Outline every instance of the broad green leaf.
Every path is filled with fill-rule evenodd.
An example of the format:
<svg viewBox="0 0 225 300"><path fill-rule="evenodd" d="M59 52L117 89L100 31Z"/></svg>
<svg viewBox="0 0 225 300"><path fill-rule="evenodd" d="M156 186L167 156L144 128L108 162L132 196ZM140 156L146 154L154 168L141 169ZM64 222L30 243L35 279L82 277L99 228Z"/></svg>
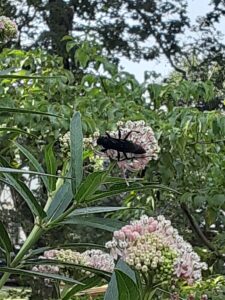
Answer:
<svg viewBox="0 0 225 300"><path fill-rule="evenodd" d="M133 300L140 300L140 296L137 286L131 278L127 275L121 271L116 269L115 271L117 283L118 292L119 298L117 299L122 300L126 299Z"/></svg>
<svg viewBox="0 0 225 300"><path fill-rule="evenodd" d="M25 156L29 161L37 172L42 173L44 174L45 172L41 165L33 155L24 147L18 143L16 142L14 142L15 144L19 149ZM49 190L49 189L48 178L47 180L46 176L41 176L42 180L47 190Z"/></svg>
<svg viewBox="0 0 225 300"><path fill-rule="evenodd" d="M86 278L81 282L85 285L75 285L69 289L68 289L64 292L63 290L62 295L62 300L70 300L72 296L73 296L79 292L81 292L91 288L94 287L98 286L101 282L101 278L97 276L93 276L95 277L90 277Z"/></svg>
<svg viewBox="0 0 225 300"><path fill-rule="evenodd" d="M120 260L119 260L112 275L108 288L105 295L104 300L122 300L126 299L133 300L137 300L141 299L140 296L137 285L136 281L135 272L124 262Z"/></svg>
<svg viewBox="0 0 225 300"><path fill-rule="evenodd" d="M5 250L6 254L6 258L8 265L10 262L10 253L13 252L13 248L11 242L11 241L3 223L2 222L1 220L0 222L0 243L1 247Z"/></svg>
<svg viewBox="0 0 225 300"><path fill-rule="evenodd" d="M14 188L22 197L26 202L30 209L34 215L35 216L40 216L38 217L42 219L42 218L46 217L46 214L43 209L34 196L30 190L26 185L26 184L21 181L17 179L12 175L7 173L4 173L4 175L7 180L8 184ZM0 170L1 172L1 169L5 169L4 168L0 168Z"/></svg>
<svg viewBox="0 0 225 300"><path fill-rule="evenodd" d="M79 217L75 216L70 218L69 217L62 222L64 224L69 224L85 226L89 226L95 228L97 228L108 231L113 232L119 229L126 224L122 222L117 220L116 220L104 218L90 217L92 218L86 217Z"/></svg>
<svg viewBox="0 0 225 300"><path fill-rule="evenodd" d="M82 126L80 114L79 112L75 112L71 121L70 128L70 142L71 162L71 174L74 179L72 181L72 190L74 194L77 190L82 180L83 174L83 159L82 161L83 153L83 139Z"/></svg>
<svg viewBox="0 0 225 300"><path fill-rule="evenodd" d="M110 282L109 281L108 287L105 294L104 299L105 300L119 300L119 295L118 291L116 275L114 271L113 274L112 274Z"/></svg>
<svg viewBox="0 0 225 300"><path fill-rule="evenodd" d="M45 273L34 271L25 270L21 269L6 267L0 267L0 272L15 274L17 274L27 276L34 276L38 277L51 279L65 282L73 284L79 284L83 285L83 283L68 277L56 274Z"/></svg>
<svg viewBox="0 0 225 300"><path fill-rule="evenodd" d="M49 207L47 211L47 215L49 219L54 220L63 213L73 199L73 195L71 186L71 182L67 180L63 185L59 187L59 188L55 194Z"/></svg>
<svg viewBox="0 0 225 300"><path fill-rule="evenodd" d="M19 134L23 134L31 136L37 138L37 136L26 131L22 130L18 128L10 127L3 127L1 128L0 126L0 131L13 132L15 132Z"/></svg>
<svg viewBox="0 0 225 300"><path fill-rule="evenodd" d="M77 203L84 201L88 196L91 197L103 182L103 180L107 173L105 172L95 172L90 174L87 177L80 186L76 194L75 199Z"/></svg>
<svg viewBox="0 0 225 300"><path fill-rule="evenodd" d="M98 206L100 207L90 207L78 209L74 210L69 216L69 217L76 216L85 215L89 214L104 213L111 212L120 210L129 209L126 207L104 207Z"/></svg>
<svg viewBox="0 0 225 300"><path fill-rule="evenodd" d="M9 113L20 113L31 114L35 114L54 117L60 118L63 118L63 116L61 116L45 112L31 110L18 108L2 107L0 107L0 112Z"/></svg>
<svg viewBox="0 0 225 300"><path fill-rule="evenodd" d="M134 270L131 269L130 266L121 259L117 262L116 266L116 270L117 269L121 271L131 278L134 282L135 283L137 283L135 271L134 273Z"/></svg>
<svg viewBox="0 0 225 300"><path fill-rule="evenodd" d="M46 146L45 151L45 160L47 172L48 173L52 175L56 175L57 167L57 161L53 151L53 147L54 143ZM56 178L54 177L49 177L48 182L49 180L49 190L50 192L55 190L56 188Z"/></svg>

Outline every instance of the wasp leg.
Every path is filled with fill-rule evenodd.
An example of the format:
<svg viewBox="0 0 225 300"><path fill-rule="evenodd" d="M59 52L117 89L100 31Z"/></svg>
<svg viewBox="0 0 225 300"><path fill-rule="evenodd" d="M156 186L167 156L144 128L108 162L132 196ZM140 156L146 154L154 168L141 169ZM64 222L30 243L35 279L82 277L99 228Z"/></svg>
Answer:
<svg viewBox="0 0 225 300"><path fill-rule="evenodd" d="M119 162L120 160L120 152L118 150L117 154L117 158Z"/></svg>
<svg viewBox="0 0 225 300"><path fill-rule="evenodd" d="M118 128L118 138L121 139L121 131L119 127Z"/></svg>
<svg viewBox="0 0 225 300"><path fill-rule="evenodd" d="M106 136L109 138L111 138L110 134L107 132L106 131Z"/></svg>
<svg viewBox="0 0 225 300"><path fill-rule="evenodd" d="M141 132L137 131L131 130L133 131L128 132L126 136L125 136L123 140L127 140L127 139L130 135L132 132L140 133Z"/></svg>
<svg viewBox="0 0 225 300"><path fill-rule="evenodd" d="M126 153L124 151L123 154L125 157L126 158L122 160L129 160L129 159Z"/></svg>
<svg viewBox="0 0 225 300"><path fill-rule="evenodd" d="M132 160L137 159L135 160L147 158L151 156L136 157L138 156L129 157L128 158L126 154L125 158L121 159L120 161L128 160Z"/></svg>

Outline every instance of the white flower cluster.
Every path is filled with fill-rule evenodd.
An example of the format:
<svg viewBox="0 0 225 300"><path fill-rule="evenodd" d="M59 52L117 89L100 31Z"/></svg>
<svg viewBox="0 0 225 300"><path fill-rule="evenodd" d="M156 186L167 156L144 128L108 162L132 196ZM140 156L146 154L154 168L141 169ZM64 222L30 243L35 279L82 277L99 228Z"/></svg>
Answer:
<svg viewBox="0 0 225 300"><path fill-rule="evenodd" d="M99 250L91 249L93 250L88 250L82 253L69 249L64 250L63 248L59 250L53 250L45 251L43 256L38 257L44 259L53 259L72 264L90 267L101 270L112 272L115 266L113 257L109 254ZM35 271L50 273L59 273L61 270L63 273L63 268L58 267L49 265L39 265L41 266L36 266L32 269Z"/></svg>
<svg viewBox="0 0 225 300"><path fill-rule="evenodd" d="M66 156L70 156L70 150L69 152L70 146L70 133L69 130L66 134L62 135L60 133L59 138L59 140L60 146L62 153L66 155Z"/></svg>
<svg viewBox="0 0 225 300"><path fill-rule="evenodd" d="M17 26L15 22L14 22L9 18L5 16L0 16L0 41L6 41L15 38L17 34Z"/></svg>

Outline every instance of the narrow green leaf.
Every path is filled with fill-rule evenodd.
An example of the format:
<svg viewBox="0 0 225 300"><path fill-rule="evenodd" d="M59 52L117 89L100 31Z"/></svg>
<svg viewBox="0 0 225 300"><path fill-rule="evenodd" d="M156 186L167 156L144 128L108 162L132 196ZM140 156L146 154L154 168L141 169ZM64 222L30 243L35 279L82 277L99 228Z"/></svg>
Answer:
<svg viewBox="0 0 225 300"><path fill-rule="evenodd" d="M24 147L18 143L16 142L14 142L14 143L25 156L29 161L37 172L41 173L45 173L45 172L41 165L33 155ZM48 178L47 180L46 176L41 176L42 180L47 190L49 190L49 189Z"/></svg>
<svg viewBox="0 0 225 300"><path fill-rule="evenodd" d="M43 176L48 177L61 178L68 179L72 179L72 178L68 176L67 178L67 176L53 175L45 173L43 173L32 171L21 169L8 168L4 167L0 167L0 172L6 173L23 174L30 174L45 177Z"/></svg>
<svg viewBox="0 0 225 300"><path fill-rule="evenodd" d="M102 245L91 243L68 243L66 244L59 244L53 247L43 247L32 250L31 249L27 255L26 254L26 259L33 256L39 255L44 252L53 249L77 249L82 248L93 249L101 249L105 250L105 247Z"/></svg>
<svg viewBox="0 0 225 300"><path fill-rule="evenodd" d="M33 134L29 133L26 131L22 130L18 128L12 127L5 127L1 128L0 126L0 131L12 132L16 132L16 133L28 135L33 137L37 138L37 136Z"/></svg>
<svg viewBox="0 0 225 300"><path fill-rule="evenodd" d="M70 268L78 269L81 270L85 270L91 272L100 276L106 279L110 279L111 275L111 273L103 270L98 269L83 265L66 262L60 260L50 259L30 259L25 262L25 265L56 265L65 267Z"/></svg>
<svg viewBox="0 0 225 300"><path fill-rule="evenodd" d="M32 271L20 269L5 267L0 267L0 272L15 274L18 274L26 276L35 276L43 278L47 278L51 279L65 282L73 284L79 284L83 285L84 284L80 282L71 278L64 276L55 274L45 273L34 271Z"/></svg>
<svg viewBox="0 0 225 300"><path fill-rule="evenodd" d="M62 214L71 202L73 198L73 195L70 181L65 181L65 183L61 186L59 188L55 194L49 207L47 211L47 215L49 219L54 220Z"/></svg>
<svg viewBox="0 0 225 300"><path fill-rule="evenodd" d="M89 174L82 184L80 186L76 194L75 199L77 203L84 201L85 201L86 198L92 196L101 184L103 182L103 178L105 177L107 173L105 172L99 171L101 172L96 172Z"/></svg>
<svg viewBox="0 0 225 300"><path fill-rule="evenodd" d="M0 112L9 113L20 113L31 114L35 114L39 115L55 117L59 118L63 118L63 116L56 115L51 113L44 112L31 110L18 108L4 107L0 107Z"/></svg>
<svg viewBox="0 0 225 300"><path fill-rule="evenodd" d="M92 196L87 198L86 201L87 202L91 202L99 200L116 195L126 192L133 191L143 191L151 189L158 189L167 190L171 192L176 192L176 193L178 192L174 190L162 185L158 184L139 184L133 183L135 184L130 184L129 186L125 185L116 185L111 187L108 191L104 191L96 193Z"/></svg>
<svg viewBox="0 0 225 300"><path fill-rule="evenodd" d="M113 232L116 230L120 229L121 227L125 225L125 223L120 221L111 219L104 218L90 217L92 218L86 217L71 217L73 218L68 218L64 221L61 223L65 224L69 224L85 226L89 226L95 228L97 228L108 231Z"/></svg>
<svg viewBox="0 0 225 300"><path fill-rule="evenodd" d="M101 282L101 278L97 276L93 276L95 277L89 277L82 280L82 283L85 285L75 285L66 291L62 296L62 300L70 300L72 296L73 296L79 292L81 292L91 288L94 287L98 286Z"/></svg>
<svg viewBox="0 0 225 300"><path fill-rule="evenodd" d="M57 161L54 154L53 149L53 147L54 143L50 144L45 147L45 164L46 162L47 173L51 174L52 175L56 175L57 167ZM49 177L49 189L51 192L55 190L56 188L56 178L54 177Z"/></svg>
<svg viewBox="0 0 225 300"><path fill-rule="evenodd" d="M18 180L13 176L9 174L5 173L4 174L4 175L7 180L8 184L12 186L22 197L26 202L30 209L34 215L35 216L39 216L41 219L47 216L43 209L38 202L32 193L26 185L26 184L19 180ZM4 168L0 168L0 170L1 172L1 169L5 169Z"/></svg>
<svg viewBox="0 0 225 300"><path fill-rule="evenodd" d="M71 168L72 174L71 172L71 176L76 179L72 181L72 190L74 194L77 190L82 180L83 174L83 163L82 159L83 155L83 137L82 128L81 117L79 112L75 112L70 125L70 140L71 164Z"/></svg>
<svg viewBox="0 0 225 300"><path fill-rule="evenodd" d="M13 248L11 242L11 241L7 232L7 230L6 230L4 225L0 219L0 243L1 247L5 250L6 254L6 257L7 263L10 263L10 253L13 252Z"/></svg>
<svg viewBox="0 0 225 300"><path fill-rule="evenodd" d="M32 76L24 75L18 75L14 74L2 75L0 73L0 79L51 79L60 78L63 76L38 76L30 75Z"/></svg>
<svg viewBox="0 0 225 300"><path fill-rule="evenodd" d="M102 213L112 212L121 210L128 209L127 207L104 207L98 206L100 207L89 207L85 208L77 209L70 214L69 217L76 216L91 214Z"/></svg>
<svg viewBox="0 0 225 300"><path fill-rule="evenodd" d="M90 243L68 243L66 244L59 244L53 247L43 247L32 250L31 249L27 255L26 254L26 259L33 256L39 255L44 252L53 249L77 249L82 248L91 249L101 249L105 250L105 247L102 245Z"/></svg>

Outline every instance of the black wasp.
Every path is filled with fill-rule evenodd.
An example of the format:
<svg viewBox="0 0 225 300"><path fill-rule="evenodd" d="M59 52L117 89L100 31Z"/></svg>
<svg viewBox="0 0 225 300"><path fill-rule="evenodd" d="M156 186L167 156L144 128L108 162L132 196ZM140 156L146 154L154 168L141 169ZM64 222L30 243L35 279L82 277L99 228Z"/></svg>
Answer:
<svg viewBox="0 0 225 300"><path fill-rule="evenodd" d="M130 159L127 155L127 153L138 154L142 154L146 153L145 149L141 146L132 142L133 141L127 140L131 133L134 132L139 132L137 131L132 131L128 132L124 138L121 138L121 132L119 128L118 133L118 138L111 137L109 133L106 132L106 136L100 136L97 140L97 144L103 147L102 152L104 152L108 150L116 150L118 153L117 157L119 161L132 159L136 157L132 157ZM124 159L120 159L120 153L124 153L123 154L125 158Z"/></svg>

